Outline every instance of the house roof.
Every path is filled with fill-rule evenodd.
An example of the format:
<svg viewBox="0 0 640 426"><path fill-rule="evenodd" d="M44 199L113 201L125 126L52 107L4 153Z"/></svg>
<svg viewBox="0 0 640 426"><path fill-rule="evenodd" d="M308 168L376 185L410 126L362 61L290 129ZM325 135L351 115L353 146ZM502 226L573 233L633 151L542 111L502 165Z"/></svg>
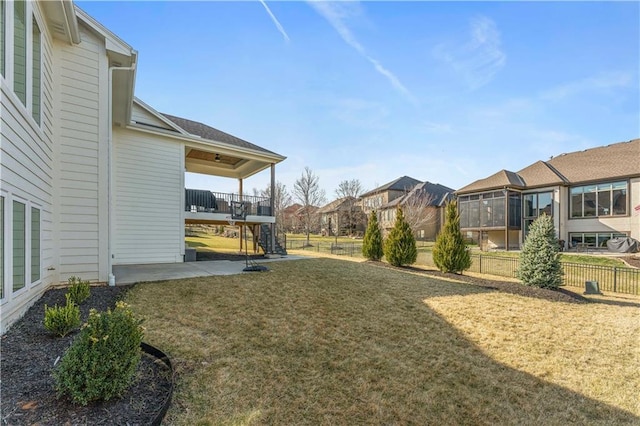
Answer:
<svg viewBox="0 0 640 426"><path fill-rule="evenodd" d="M565 176L569 182L581 182L628 177L640 175L640 139L635 139L630 141L612 144L587 150L563 154L552 158L547 163Z"/></svg>
<svg viewBox="0 0 640 426"><path fill-rule="evenodd" d="M524 188L525 184L521 178L515 173L504 169L486 178L478 180L458 190L457 193L476 192L476 191L494 189L508 187Z"/></svg>
<svg viewBox="0 0 640 426"><path fill-rule="evenodd" d="M320 214L328 213L339 210L345 203L352 201L356 198L352 197L343 197L333 201L318 209L317 213L322 213Z"/></svg>
<svg viewBox="0 0 640 426"><path fill-rule="evenodd" d="M411 191L405 195L392 200L380 207L381 209L392 208L404 204L414 197L421 196L427 196L428 206L433 206L437 207L443 205L453 197L454 190L453 189L440 184L428 182L416 184Z"/></svg>
<svg viewBox="0 0 640 426"><path fill-rule="evenodd" d="M547 161L538 161L515 173L503 170L484 179L478 180L458 190L457 194L488 190L506 187L516 188L535 187L607 180L635 176L640 176L640 139L635 139L627 142L622 142L575 152L567 153L554 157Z"/></svg>
<svg viewBox="0 0 640 426"><path fill-rule="evenodd" d="M386 184L367 192L367 193L361 195L361 197L366 197L378 193L386 191L394 190L403 191L407 191L413 188L418 184L422 182L418 180L407 176L403 176L399 178Z"/></svg>
<svg viewBox="0 0 640 426"><path fill-rule="evenodd" d="M163 113L161 114L188 133L205 139L225 143L237 147L245 148L264 153L277 155L279 155L273 152L254 144L202 123L195 121Z"/></svg>

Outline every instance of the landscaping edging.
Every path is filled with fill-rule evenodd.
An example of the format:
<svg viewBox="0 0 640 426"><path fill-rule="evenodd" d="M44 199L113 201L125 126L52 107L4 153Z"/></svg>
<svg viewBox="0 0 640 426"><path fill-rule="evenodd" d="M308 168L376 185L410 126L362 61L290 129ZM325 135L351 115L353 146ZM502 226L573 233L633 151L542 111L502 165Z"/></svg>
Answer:
<svg viewBox="0 0 640 426"><path fill-rule="evenodd" d="M169 369L171 379L168 394L162 404L162 407L153 420L151 424L153 426L160 426L170 405L175 384L174 377L174 372L172 364L168 356L164 352L153 346L144 342L141 342L141 350L145 353L164 363Z"/></svg>

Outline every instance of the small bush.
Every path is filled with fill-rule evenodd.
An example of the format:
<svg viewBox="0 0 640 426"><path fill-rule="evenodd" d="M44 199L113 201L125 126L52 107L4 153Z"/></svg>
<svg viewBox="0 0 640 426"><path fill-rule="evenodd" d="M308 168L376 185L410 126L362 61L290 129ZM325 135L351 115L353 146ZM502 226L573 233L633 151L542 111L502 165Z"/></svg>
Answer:
<svg viewBox="0 0 640 426"><path fill-rule="evenodd" d="M433 261L440 271L447 273L454 273L459 274L471 267L471 259L469 251L467 250L465 240L460 230L459 217L457 209L457 203L453 201L448 203L445 209L445 223L443 228L437 237L432 251Z"/></svg>
<svg viewBox="0 0 640 426"><path fill-rule="evenodd" d="M73 276L68 279L69 288L68 293L72 302L79 305L90 296L90 286L89 281L83 281L78 277Z"/></svg>
<svg viewBox="0 0 640 426"><path fill-rule="evenodd" d="M78 306L70 300L69 294L65 294L66 304L67 305L59 307L57 304L51 308L46 305L45 306L44 326L47 331L58 336L63 337L73 330L79 327L81 321L80 318L80 310Z"/></svg>
<svg viewBox="0 0 640 426"><path fill-rule="evenodd" d="M383 240L380 228L378 224L376 211L372 211L369 218L369 222L363 239L362 252L364 257L373 261L379 261L383 255Z"/></svg>
<svg viewBox="0 0 640 426"><path fill-rule="evenodd" d="M417 258L417 250L415 238L409 225L404 218L403 210L398 207L396 215L396 220L393 228L390 232L384 244L384 255L386 260L393 266L400 266L409 265L415 263Z"/></svg>
<svg viewBox="0 0 640 426"><path fill-rule="evenodd" d="M70 396L74 402L84 405L97 400L107 400L122 395L132 383L141 354L140 344L143 338L143 328L125 303L118 302L115 309L100 313L92 309L88 320L77 339L65 354L59 366L54 372L57 394Z"/></svg>

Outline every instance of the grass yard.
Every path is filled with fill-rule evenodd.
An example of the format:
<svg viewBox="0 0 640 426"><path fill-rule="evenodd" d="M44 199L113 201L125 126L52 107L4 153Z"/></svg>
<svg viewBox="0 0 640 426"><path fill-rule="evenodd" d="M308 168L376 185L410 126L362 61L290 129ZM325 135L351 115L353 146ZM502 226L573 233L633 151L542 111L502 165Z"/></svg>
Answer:
<svg viewBox="0 0 640 426"><path fill-rule="evenodd" d="M198 250L222 252L234 252L236 253L240 251L240 242L238 238L231 238L210 234L204 234L200 236L189 236L185 237L185 241L188 246L195 248ZM249 244L251 244L250 236L249 238Z"/></svg>
<svg viewBox="0 0 640 426"><path fill-rule="evenodd" d="M413 424L639 424L640 311L637 304L568 304L507 294L453 281L447 281L365 264L329 259L312 259L270 263L271 272L141 284L130 291L126 299L145 320L146 340L170 354L177 371L177 388L166 422L179 425L212 424L240 425L275 424L294 425Z"/></svg>

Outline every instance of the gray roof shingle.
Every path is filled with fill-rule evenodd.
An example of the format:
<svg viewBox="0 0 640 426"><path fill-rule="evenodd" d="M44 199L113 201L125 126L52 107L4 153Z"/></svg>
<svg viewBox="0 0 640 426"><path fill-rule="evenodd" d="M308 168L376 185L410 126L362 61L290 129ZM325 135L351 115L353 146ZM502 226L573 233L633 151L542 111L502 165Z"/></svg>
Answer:
<svg viewBox="0 0 640 426"><path fill-rule="evenodd" d="M408 191L415 187L418 184L422 182L418 180L407 176L403 176L395 180L372 190L360 196L365 197L371 195L381 192L392 190L404 191Z"/></svg>
<svg viewBox="0 0 640 426"><path fill-rule="evenodd" d="M237 147L245 148L264 153L279 155L273 152L254 144L234 136L212 127L202 123L162 113L162 115L190 134L198 136L204 139L225 143Z"/></svg>

